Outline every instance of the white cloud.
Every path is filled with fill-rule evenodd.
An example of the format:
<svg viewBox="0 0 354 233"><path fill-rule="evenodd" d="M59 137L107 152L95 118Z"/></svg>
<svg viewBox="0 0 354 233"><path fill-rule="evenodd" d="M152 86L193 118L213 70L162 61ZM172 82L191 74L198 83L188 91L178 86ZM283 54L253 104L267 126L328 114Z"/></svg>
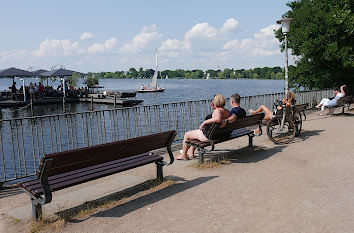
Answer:
<svg viewBox="0 0 354 233"><path fill-rule="evenodd" d="M216 28L212 27L207 23L198 23L185 33L185 40L190 40L196 38L203 38L212 39L217 37L218 31Z"/></svg>
<svg viewBox="0 0 354 233"><path fill-rule="evenodd" d="M158 25L154 24L149 26L144 26L142 30L142 32L153 32L157 31L157 26Z"/></svg>
<svg viewBox="0 0 354 233"><path fill-rule="evenodd" d="M78 52L79 50L79 43L77 42L72 42L68 40L47 39L46 39L40 44L39 49L34 51L33 54L38 57L53 56L63 55L67 55Z"/></svg>
<svg viewBox="0 0 354 233"><path fill-rule="evenodd" d="M269 25L258 32L254 34L253 38L248 38L242 39L240 44L237 39L228 41L224 44L223 49L232 51L232 54L236 52L245 56L271 56L275 55L280 54L279 44L277 40L274 35L274 31L278 27L275 25ZM220 53L219 55L224 54L222 55L226 56L227 52L224 53Z"/></svg>
<svg viewBox="0 0 354 233"><path fill-rule="evenodd" d="M11 60L18 60L16 61L22 60L28 57L30 52L28 50L24 50L16 49L17 50L7 51L0 52L0 60L4 61Z"/></svg>
<svg viewBox="0 0 354 233"><path fill-rule="evenodd" d="M223 49L230 49L239 47L240 45L239 41L236 39L234 40L228 41L223 47Z"/></svg>
<svg viewBox="0 0 354 233"><path fill-rule="evenodd" d="M238 28L239 23L235 18L231 18L227 20L226 20L221 29L220 30L221 33L223 33L227 34L236 32L236 31Z"/></svg>
<svg viewBox="0 0 354 233"><path fill-rule="evenodd" d="M167 50L177 50L186 49L190 49L190 44L184 41L182 41L175 39L168 39L164 41L163 41L159 49L160 50L164 51Z"/></svg>
<svg viewBox="0 0 354 233"><path fill-rule="evenodd" d="M109 51L111 51L115 45L117 41L116 38L112 37L113 38L108 39L104 44L96 43L90 46L89 46L87 50L89 54L94 54L101 53Z"/></svg>
<svg viewBox="0 0 354 233"><path fill-rule="evenodd" d="M39 43L38 48L30 49L18 49L7 51L0 51L0 61L3 66L36 66L40 63L42 67L49 67L53 64L64 63L69 68L85 71L117 70L117 60L120 69L127 69L131 67L137 67L150 68L154 67L154 49L158 47L159 55L159 61L161 69L213 69L229 67L238 68L251 68L257 66L269 66L282 64L283 57L280 53L279 43L272 31L279 26L271 25L262 28L251 36L245 37L238 35L240 24L235 18L229 18L220 25L216 26L203 22L193 25L183 33L171 38L164 38L155 24L143 27L130 41L118 45L117 39L113 37L101 43L94 41L88 45L86 41L74 41L55 39L45 39ZM80 36L81 40L89 39L94 37L93 33L85 32ZM115 49L119 46L119 50Z"/></svg>
<svg viewBox="0 0 354 233"><path fill-rule="evenodd" d="M91 33L87 32L84 32L80 37L81 40L85 40L90 39L95 37L95 35Z"/></svg>
<svg viewBox="0 0 354 233"><path fill-rule="evenodd" d="M141 31L141 33L137 34L133 39L133 40L123 45L120 49L121 52L126 53L136 53L141 51L145 48L151 43L155 42L161 38L163 35L157 32L157 27L156 25L153 25L149 26L145 26Z"/></svg>

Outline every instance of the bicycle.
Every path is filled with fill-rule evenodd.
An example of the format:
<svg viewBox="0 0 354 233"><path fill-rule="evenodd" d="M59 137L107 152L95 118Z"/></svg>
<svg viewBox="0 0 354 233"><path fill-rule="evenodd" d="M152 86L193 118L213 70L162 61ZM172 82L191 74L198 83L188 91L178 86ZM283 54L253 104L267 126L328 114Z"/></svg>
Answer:
<svg viewBox="0 0 354 233"><path fill-rule="evenodd" d="M274 116L267 124L267 135L270 140L276 144L288 144L293 140L295 136L298 136L301 131L302 127L302 118L300 112L297 112L295 106L293 105L288 109L282 101L276 100L274 104ZM282 108L278 109L278 106L282 106Z"/></svg>

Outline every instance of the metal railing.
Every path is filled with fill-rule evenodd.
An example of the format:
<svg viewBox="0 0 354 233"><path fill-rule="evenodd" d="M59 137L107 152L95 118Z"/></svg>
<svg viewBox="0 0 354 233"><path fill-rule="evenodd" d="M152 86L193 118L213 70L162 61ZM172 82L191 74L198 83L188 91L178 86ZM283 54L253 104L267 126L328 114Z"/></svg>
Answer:
<svg viewBox="0 0 354 233"><path fill-rule="evenodd" d="M84 112L80 113L71 113L0 120L0 182L12 181L24 178L35 174L38 168L41 157L46 154L90 146L161 132L173 129L177 131L176 141L182 140L185 132L189 130L198 128L200 124L204 119L207 114L211 113L210 100L199 100L197 101L191 101L156 105L125 108L118 108L106 110ZM241 106L247 110L250 108L254 109L262 104L271 108L275 100L284 98L284 93L276 93L262 95L241 97ZM296 93L297 104L307 103L312 107L314 102L319 102L322 98L333 96L332 90L322 90L318 91L305 91ZM228 100L226 107L230 108Z"/></svg>

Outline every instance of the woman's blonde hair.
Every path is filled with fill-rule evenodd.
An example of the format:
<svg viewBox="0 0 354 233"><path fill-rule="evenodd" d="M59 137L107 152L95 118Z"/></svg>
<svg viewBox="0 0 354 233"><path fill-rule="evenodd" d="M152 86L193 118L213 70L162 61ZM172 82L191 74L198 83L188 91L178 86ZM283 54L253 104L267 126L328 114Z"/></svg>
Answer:
<svg viewBox="0 0 354 233"><path fill-rule="evenodd" d="M290 102L295 100L295 96L294 92L288 92L287 95L287 101Z"/></svg>
<svg viewBox="0 0 354 233"><path fill-rule="evenodd" d="M215 107L221 107L225 106L225 97L224 99L223 95L219 94L218 94L214 95L214 97L213 102Z"/></svg>

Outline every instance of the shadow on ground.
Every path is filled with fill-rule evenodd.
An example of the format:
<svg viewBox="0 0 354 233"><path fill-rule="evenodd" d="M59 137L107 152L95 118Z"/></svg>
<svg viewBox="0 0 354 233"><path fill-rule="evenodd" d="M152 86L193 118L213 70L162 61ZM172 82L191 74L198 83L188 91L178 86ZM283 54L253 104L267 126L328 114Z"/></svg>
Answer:
<svg viewBox="0 0 354 233"><path fill-rule="evenodd" d="M174 176L167 176L166 179L180 182L176 183L157 191L148 194L109 209L101 211L86 218L81 220L71 219L67 217L66 218L68 222L75 222L75 223L84 221L92 216L95 217L121 217L131 212L145 207L146 206L162 200L176 194L184 191L191 188L209 181L218 177L219 176L215 176L201 177L188 181L183 178ZM151 181L148 181L130 188L110 195L93 201L94 202L102 204L106 203L108 201L118 201L124 198L129 197L151 188ZM73 213L78 213L85 208L84 204L58 213L56 213L60 216L66 216L70 215L73 216Z"/></svg>
<svg viewBox="0 0 354 233"><path fill-rule="evenodd" d="M271 148L270 148L259 146L246 147L238 149L232 150L233 149L216 150L209 152L205 153L205 158L209 158L211 161L215 161L224 159L224 158L228 160L233 163L254 163L267 159L277 153L282 151L286 146L282 145L278 145L280 146L275 146Z"/></svg>
<svg viewBox="0 0 354 233"><path fill-rule="evenodd" d="M231 150L229 151L229 155L226 157L233 163L254 163L267 159L272 156L282 151L286 146L282 145L280 146L275 146L272 148L268 148L259 146L247 147L237 150Z"/></svg>
<svg viewBox="0 0 354 233"><path fill-rule="evenodd" d="M303 130L299 136L294 138L293 143L295 143L299 141L303 141L308 139L309 137L316 136L320 135L321 132L324 132L324 130L315 130L309 131Z"/></svg>
<svg viewBox="0 0 354 233"><path fill-rule="evenodd" d="M25 193L22 190L17 187L6 187L2 189L0 189L0 199L3 198L16 195L18 194Z"/></svg>

